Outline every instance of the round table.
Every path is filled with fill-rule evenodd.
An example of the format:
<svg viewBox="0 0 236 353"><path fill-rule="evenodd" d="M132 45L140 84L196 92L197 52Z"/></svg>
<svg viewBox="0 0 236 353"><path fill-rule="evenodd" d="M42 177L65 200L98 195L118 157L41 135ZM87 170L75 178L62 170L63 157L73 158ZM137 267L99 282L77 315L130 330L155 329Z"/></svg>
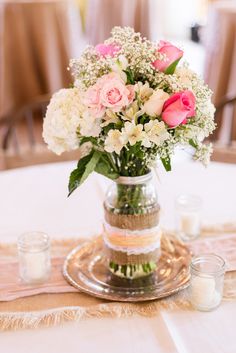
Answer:
<svg viewBox="0 0 236 353"><path fill-rule="evenodd" d="M103 214L102 204L109 180L97 174L92 174L80 188L67 199L67 186L70 173L76 166L76 162L59 163L42 165L0 172L0 213L1 217L0 228L0 241L15 241L17 236L21 233L28 230L44 230L54 237L90 236L100 232ZM203 200L203 222L209 224L236 221L235 205L236 195L235 181L236 177L236 165L231 164L212 163L206 168L196 162L176 161L173 166L173 172L166 173L162 167L158 168L157 175L154 175L162 211L161 217L163 225L168 228L174 228L175 218L174 200L181 193L193 193L199 195Z"/></svg>
<svg viewBox="0 0 236 353"><path fill-rule="evenodd" d="M119 353L123 350L133 353L143 352L154 353L197 353L201 352L214 353L232 353L236 351L235 334L235 324L236 306L234 301L224 302L217 311L205 313L189 310L174 309L170 311L162 309L155 317L150 318L142 317L89 319L84 321L68 323L62 326L30 331L6 332L1 335L0 344L1 352L14 353L27 353L32 352L32 346L35 353L59 353L74 352ZM0 212L1 216L0 227L0 241L16 241L17 236L24 231L33 229L47 231L51 237L91 236L100 232L102 221L102 201L109 181L99 175L93 174L71 197L67 198L67 184L70 171L75 167L77 163L68 162L56 164L42 165L15 170L0 172ZM183 192L199 194L202 198L204 203L204 222L213 224L236 220L235 210L236 190L235 186L236 174L236 165L231 165L216 163L211 163L207 169L197 163L189 162L176 162L173 168L173 172L166 173L160 167L156 181L158 187L160 200L163 209L162 218L163 226L174 227L174 197Z"/></svg>

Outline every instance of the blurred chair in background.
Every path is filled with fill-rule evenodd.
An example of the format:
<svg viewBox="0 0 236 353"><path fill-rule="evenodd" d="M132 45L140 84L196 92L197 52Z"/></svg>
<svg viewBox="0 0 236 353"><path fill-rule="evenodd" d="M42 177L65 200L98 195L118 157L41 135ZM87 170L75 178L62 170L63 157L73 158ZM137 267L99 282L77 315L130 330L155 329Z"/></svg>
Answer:
<svg viewBox="0 0 236 353"><path fill-rule="evenodd" d="M210 137L210 139L214 144L214 149L213 153L212 160L221 162L230 163L236 163L236 95L234 96L225 96L217 106L216 105L215 121L217 125L217 129L214 132ZM221 139L222 135L226 126L227 128L227 142L222 144ZM228 124L225 126L224 122Z"/></svg>
<svg viewBox="0 0 236 353"><path fill-rule="evenodd" d="M223 98L220 103L216 105L215 119L216 125L217 123L217 128L211 136L211 140L214 141L219 141L221 136L220 137L223 127L223 119L224 113L227 109L227 113L226 115L227 119L228 135L226 144L229 146L233 145L236 141L236 95L232 96L228 95L224 97Z"/></svg>
<svg viewBox="0 0 236 353"><path fill-rule="evenodd" d="M205 68L205 79L209 86L213 92L213 98L215 105L220 104L223 98L228 95L236 95L236 1L215 1L209 8L209 14L208 25L205 34L206 59Z"/></svg>
<svg viewBox="0 0 236 353"><path fill-rule="evenodd" d="M150 0L87 0L88 4L86 24L86 31L88 38L89 44L95 45L102 42L110 36L111 29L115 26L128 26L133 27L136 31L141 32L143 36L150 37L150 28L151 24L149 20Z"/></svg>
<svg viewBox="0 0 236 353"><path fill-rule="evenodd" d="M216 107L215 119L218 127L210 139L215 142L214 152L212 159L223 162L229 162L236 163L236 151L235 147L236 139L236 54L236 2L229 0L227 1L210 1L208 23L205 33L206 61L205 64L205 78L206 82L213 91L213 101Z"/></svg>
<svg viewBox="0 0 236 353"><path fill-rule="evenodd" d="M30 103L23 105L20 109L15 110L3 117L0 121L0 134L1 138L0 159L0 169L8 169L27 166L30 165L71 160L78 160L79 156L78 151L63 154L62 156L58 156L48 150L42 138L42 121L46 111L46 108L50 99L49 95L35 97Z"/></svg>

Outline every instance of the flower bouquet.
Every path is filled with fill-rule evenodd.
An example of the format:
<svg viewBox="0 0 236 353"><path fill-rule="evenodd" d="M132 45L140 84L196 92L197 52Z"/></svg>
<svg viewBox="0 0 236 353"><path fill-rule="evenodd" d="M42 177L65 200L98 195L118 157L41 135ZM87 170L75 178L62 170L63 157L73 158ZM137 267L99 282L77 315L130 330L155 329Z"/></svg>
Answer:
<svg viewBox="0 0 236 353"><path fill-rule="evenodd" d="M203 144L203 140L214 130L214 107L211 101L211 92L198 75L189 68L187 63L179 64L184 52L168 42L162 41L155 43L143 38L131 28L115 27L111 33L111 37L102 44L87 47L80 58L71 60L70 65L74 79L73 87L61 90L53 95L44 120L43 136L49 148L57 154L79 148L82 155L75 170L71 173L69 183L69 196L94 171L115 181L109 190L104 205L105 216L104 229L104 248L109 264L110 271L119 276L133 278L149 274L155 269L160 250L159 206L154 186L151 182L151 169L159 159L167 171L171 171L171 158L177 146L191 146L194 150L193 158L207 165L212 149L211 144Z"/></svg>

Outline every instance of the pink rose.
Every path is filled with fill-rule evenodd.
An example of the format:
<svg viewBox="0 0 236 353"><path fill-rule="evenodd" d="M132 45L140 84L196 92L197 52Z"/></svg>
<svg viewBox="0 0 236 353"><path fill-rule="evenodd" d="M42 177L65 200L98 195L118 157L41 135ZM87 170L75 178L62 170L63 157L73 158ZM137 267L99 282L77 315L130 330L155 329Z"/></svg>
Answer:
<svg viewBox="0 0 236 353"><path fill-rule="evenodd" d="M83 103L88 106L91 114L92 115L97 118L98 118L102 117L105 111L105 108L101 105L100 100L100 93L101 89L99 85L97 84L94 85L90 87L89 87L84 96Z"/></svg>
<svg viewBox="0 0 236 353"><path fill-rule="evenodd" d="M129 90L128 101L129 99L129 103L130 105L133 101L135 97L135 90L133 85L128 85L125 87Z"/></svg>
<svg viewBox="0 0 236 353"><path fill-rule="evenodd" d="M196 100L194 94L190 91L188 90L173 94L164 104L162 114L162 119L165 123L171 127L175 127L181 124L186 124L187 122L187 118L195 116L195 108Z"/></svg>
<svg viewBox="0 0 236 353"><path fill-rule="evenodd" d="M129 88L127 88L127 87L118 74L112 73L102 77L100 83L101 81L102 85L100 93L100 102L103 106L111 109L112 111L117 112L121 110L124 107L130 104L130 95L132 94Z"/></svg>
<svg viewBox="0 0 236 353"><path fill-rule="evenodd" d="M100 56L104 57L111 56L109 57L114 57L117 52L121 49L119 46L112 44L107 45L102 43L101 43L97 45L96 44L95 49Z"/></svg>
<svg viewBox="0 0 236 353"><path fill-rule="evenodd" d="M152 63L155 68L156 69L163 72L173 63L179 59L183 56L183 51L176 47L170 43L165 41L160 41L159 44L159 48L157 49L157 53L165 54L166 60L157 60Z"/></svg>

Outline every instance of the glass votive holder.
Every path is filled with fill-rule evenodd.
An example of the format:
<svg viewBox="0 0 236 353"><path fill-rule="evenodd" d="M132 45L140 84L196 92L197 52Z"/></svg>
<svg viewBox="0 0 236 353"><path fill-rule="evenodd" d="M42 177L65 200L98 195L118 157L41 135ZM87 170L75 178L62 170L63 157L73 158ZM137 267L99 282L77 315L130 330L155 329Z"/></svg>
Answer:
<svg viewBox="0 0 236 353"><path fill-rule="evenodd" d="M180 238L184 241L188 241L192 240L196 238L200 235L201 221L201 214L202 202L201 198L195 195L187 195L184 194L179 196L176 200L175 204L176 210L176 221L177 231Z"/></svg>
<svg viewBox="0 0 236 353"><path fill-rule="evenodd" d="M20 276L23 281L27 283L41 283L47 280L49 276L50 272L51 263L50 262L50 240L48 235L42 232L36 232L34 231L32 232L25 233L19 236L17 246L18 244L19 268Z"/></svg>
<svg viewBox="0 0 236 353"><path fill-rule="evenodd" d="M217 255L213 254L202 254L204 255L195 256L192 260L190 267L191 279L190 278L189 295L190 301L194 308L201 311L209 311L214 309L219 306L222 299L224 282L225 267L225 263L224 259Z"/></svg>

